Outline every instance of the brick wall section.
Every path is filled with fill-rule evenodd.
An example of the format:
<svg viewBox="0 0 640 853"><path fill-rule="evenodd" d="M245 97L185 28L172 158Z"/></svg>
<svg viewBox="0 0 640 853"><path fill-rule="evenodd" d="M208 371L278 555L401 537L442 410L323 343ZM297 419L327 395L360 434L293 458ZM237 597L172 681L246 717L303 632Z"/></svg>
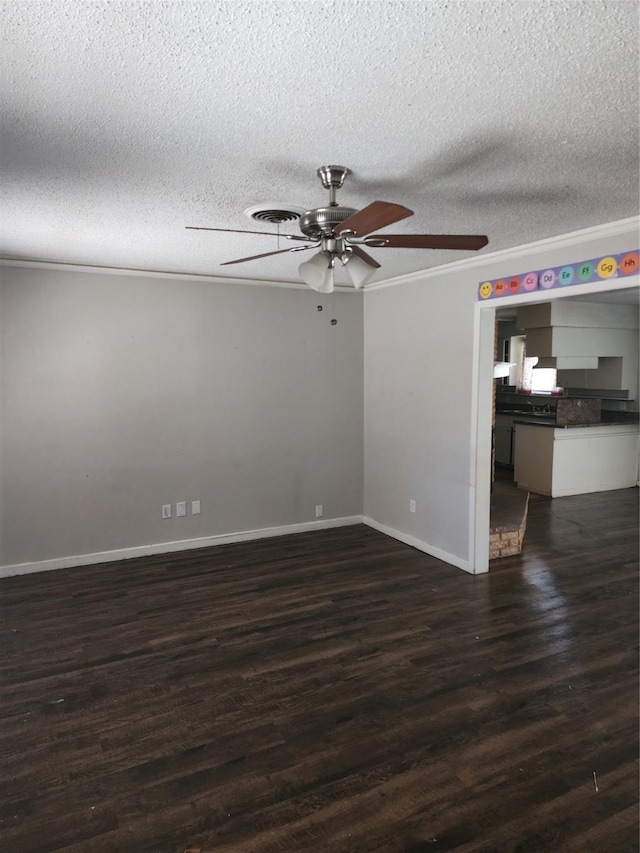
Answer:
<svg viewBox="0 0 640 853"><path fill-rule="evenodd" d="M502 525L496 529L492 529L490 535L490 545L489 558L492 559L509 556L517 555L521 553L526 526L528 508L529 494L527 493L520 522L512 525Z"/></svg>

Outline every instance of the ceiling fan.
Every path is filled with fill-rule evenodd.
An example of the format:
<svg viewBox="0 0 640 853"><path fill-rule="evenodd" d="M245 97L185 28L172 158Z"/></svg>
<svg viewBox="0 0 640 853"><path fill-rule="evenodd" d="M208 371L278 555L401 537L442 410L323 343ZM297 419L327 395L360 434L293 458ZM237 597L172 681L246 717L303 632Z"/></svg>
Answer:
<svg viewBox="0 0 640 853"><path fill-rule="evenodd" d="M479 250L488 244L488 237L479 235L373 234L373 232L413 215L413 211L401 205L377 200L360 210L341 206L336 202L336 190L341 188L350 170L344 166L329 165L318 168L317 173L324 188L329 191L329 206L312 209L302 214L299 221L301 235L289 234L271 234L293 241L304 241L304 245L263 253L226 262L221 265L230 265L284 253L320 249L313 257L299 266L299 273L304 282L315 291L329 293L334 290L334 269L337 259L343 264L355 288L360 288L371 278L380 264L362 248L409 248L451 250ZM185 226L190 230L261 234L270 234L263 232L196 226ZM270 221L280 221L275 217Z"/></svg>

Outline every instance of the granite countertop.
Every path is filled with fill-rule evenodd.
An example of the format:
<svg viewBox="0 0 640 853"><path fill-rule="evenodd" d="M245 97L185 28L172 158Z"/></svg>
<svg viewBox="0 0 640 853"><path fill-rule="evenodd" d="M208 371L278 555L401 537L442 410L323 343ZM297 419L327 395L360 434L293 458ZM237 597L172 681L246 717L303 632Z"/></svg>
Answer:
<svg viewBox="0 0 640 853"><path fill-rule="evenodd" d="M637 428L639 423L628 420L610 420L593 423L581 423L562 425L558 425L554 418L546 418L522 416L513 420L513 425L518 424L531 425L545 427L551 427L559 429L593 428L626 425L635 425Z"/></svg>
<svg viewBox="0 0 640 853"><path fill-rule="evenodd" d="M547 428L567 429L604 427L634 424L638 426L638 412L626 412L600 411L600 406L597 411L591 412L592 418L591 422L565 423L569 420L578 419L588 414L579 407L580 411L564 410L568 407L563 407L563 411L556 412L555 406L549 411L537 411L509 408L500 409L496 407L496 416L501 415L510 417L513 424L535 425ZM565 422L558 423L558 419Z"/></svg>
<svg viewBox="0 0 640 853"><path fill-rule="evenodd" d="M545 418L529 416L523 415L513 419L513 425L520 424L548 427L556 427L557 425L555 419L551 417Z"/></svg>

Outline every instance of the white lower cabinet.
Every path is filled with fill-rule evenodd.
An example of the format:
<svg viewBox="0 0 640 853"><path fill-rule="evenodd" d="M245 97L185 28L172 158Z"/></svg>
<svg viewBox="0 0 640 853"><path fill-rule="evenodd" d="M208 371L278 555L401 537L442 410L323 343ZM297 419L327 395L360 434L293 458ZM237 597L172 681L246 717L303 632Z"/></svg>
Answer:
<svg viewBox="0 0 640 853"><path fill-rule="evenodd" d="M555 497L625 488L637 485L639 438L638 426L634 424L616 425L602 424L590 427L557 428L523 424L515 424L515 431L517 439L515 443L514 478L519 487L530 491Z"/></svg>

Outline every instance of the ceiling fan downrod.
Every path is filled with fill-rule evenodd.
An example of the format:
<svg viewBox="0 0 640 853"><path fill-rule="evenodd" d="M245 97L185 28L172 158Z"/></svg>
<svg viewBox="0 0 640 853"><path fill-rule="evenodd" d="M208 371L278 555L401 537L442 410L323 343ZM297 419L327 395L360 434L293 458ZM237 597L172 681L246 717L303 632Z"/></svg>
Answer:
<svg viewBox="0 0 640 853"><path fill-rule="evenodd" d="M324 188L329 190L329 206L332 207L338 206L336 199L336 190L342 187L346 176L351 173L348 168L336 165L329 165L327 166L322 166L317 169L317 174L321 181Z"/></svg>

